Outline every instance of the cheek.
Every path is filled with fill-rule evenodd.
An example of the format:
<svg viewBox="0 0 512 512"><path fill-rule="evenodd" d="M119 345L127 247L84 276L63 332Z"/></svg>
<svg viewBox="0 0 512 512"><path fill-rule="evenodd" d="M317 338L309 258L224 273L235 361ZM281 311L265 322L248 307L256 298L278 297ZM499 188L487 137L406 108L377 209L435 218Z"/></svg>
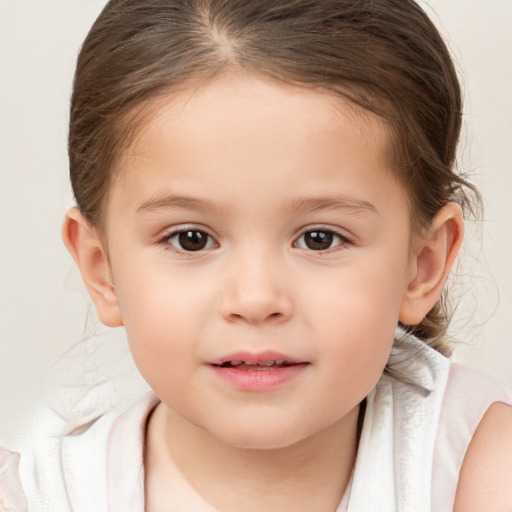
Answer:
<svg viewBox="0 0 512 512"><path fill-rule="evenodd" d="M389 266L387 273L385 268L373 271L369 270L348 273L335 280L320 282L310 290L309 309L313 315L307 317L313 325L307 326L319 335L317 347L323 358L330 366L330 381L340 389L352 392L361 399L372 389L379 379L388 359L397 325L405 280L399 273L389 272Z"/></svg>
<svg viewBox="0 0 512 512"><path fill-rule="evenodd" d="M132 272L133 278L118 280L122 284L117 291L121 310L131 352L140 371L146 377L156 371L160 373L168 371L168 366L177 361L186 361L193 357L200 340L197 334L203 321L210 302L204 287L197 291L197 287L177 275L171 275L154 268L143 272Z"/></svg>
<svg viewBox="0 0 512 512"><path fill-rule="evenodd" d="M385 368L394 341L395 325L385 317L369 319L366 315L362 315L358 318L354 315L346 316L338 321L338 327L335 334L331 336L323 347L321 360L325 366L328 376L325 382L327 384L326 395L328 403L323 406L332 412L334 416L347 409L347 405L354 407L364 399L377 384Z"/></svg>
<svg viewBox="0 0 512 512"><path fill-rule="evenodd" d="M206 282L195 277L188 272L183 272L180 267L172 268L164 263L155 263L154 259L146 259L141 262L129 262L115 277L116 289L125 326L139 332L147 329L175 331L180 329L187 319L192 317L199 318L202 310L208 302L211 295L210 285Z"/></svg>
<svg viewBox="0 0 512 512"><path fill-rule="evenodd" d="M370 265L357 268L351 267L332 274L327 274L322 278L309 279L307 289L302 291L304 315L314 322L318 319L329 338L337 339L342 332L345 340L358 339L362 333L378 335L379 331L393 332L397 325L400 308L406 286L403 272L393 272L388 266L372 269Z"/></svg>

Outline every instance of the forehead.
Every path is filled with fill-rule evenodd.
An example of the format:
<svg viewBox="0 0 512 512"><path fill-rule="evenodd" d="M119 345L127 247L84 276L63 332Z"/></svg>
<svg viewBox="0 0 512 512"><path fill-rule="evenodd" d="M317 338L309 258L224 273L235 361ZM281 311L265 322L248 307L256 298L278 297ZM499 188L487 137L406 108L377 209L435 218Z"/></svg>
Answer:
<svg viewBox="0 0 512 512"><path fill-rule="evenodd" d="M176 135L197 137L206 134L216 133L222 121L224 130L232 128L239 132L244 128L251 127L256 131L258 127L268 128L267 124L270 119L282 143L293 126L293 135L309 137L315 132L330 132L336 137L336 128L350 123L350 129L369 138L382 150L386 150L390 139L391 131L385 120L344 98L325 91L298 86L254 75L233 72L224 74L214 80L193 82L176 92L163 93L142 105L134 115L128 116L128 126L133 136L122 156L130 158L141 157L155 136L164 129L168 130L172 124L176 127Z"/></svg>
<svg viewBox="0 0 512 512"><path fill-rule="evenodd" d="M273 182L287 182L290 195L300 185L306 185L314 196L316 187L324 186L337 174L344 173L360 181L373 180L377 174L386 186L395 188L398 184L390 168L389 148L391 143L390 129L384 120L335 95L247 75L225 75L213 81L193 85L176 94L162 95L149 103L139 116L143 120L134 138L122 155L120 170L112 190L134 187L149 200L160 193L163 176L166 187L182 187L183 192L196 192L201 185L206 195L215 193L218 197L240 182L251 182L249 192L256 198L258 187L267 187L266 196L274 194ZM357 193L357 187L352 179L351 193ZM219 182L225 186L219 190Z"/></svg>

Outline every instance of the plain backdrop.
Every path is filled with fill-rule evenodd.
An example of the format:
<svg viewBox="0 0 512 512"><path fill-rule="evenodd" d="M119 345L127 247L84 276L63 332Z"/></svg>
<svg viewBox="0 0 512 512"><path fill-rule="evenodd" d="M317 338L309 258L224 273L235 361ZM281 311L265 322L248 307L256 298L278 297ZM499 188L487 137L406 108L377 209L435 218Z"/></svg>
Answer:
<svg viewBox="0 0 512 512"><path fill-rule="evenodd" d="M134 372L121 331L110 332L98 325L76 271L60 240L60 226L64 211L73 204L68 183L66 145L68 107L75 57L88 29L104 4L104 0L0 0L0 415L0 443L14 448L30 422L36 405L58 385L70 390L69 404L62 398L57 411L63 414L77 401L75 390L83 387L104 386L114 398L136 396L145 386ZM451 331L459 340L454 359L482 368L512 389L512 203L509 193L512 188L512 93L512 0L429 0L427 8L444 34L455 57L465 91L465 124L459 164L471 173L486 199L484 221L468 225L467 243L454 287L461 298Z"/></svg>

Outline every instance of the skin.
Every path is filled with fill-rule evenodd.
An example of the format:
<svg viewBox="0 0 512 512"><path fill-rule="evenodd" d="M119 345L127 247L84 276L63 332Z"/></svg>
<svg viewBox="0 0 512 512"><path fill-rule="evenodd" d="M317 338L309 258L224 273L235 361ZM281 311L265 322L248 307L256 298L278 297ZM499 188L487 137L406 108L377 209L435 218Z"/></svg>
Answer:
<svg viewBox="0 0 512 512"><path fill-rule="evenodd" d="M111 188L106 214L106 233L92 231L76 209L69 212L64 225L64 239L79 266L102 322L112 326L124 324L135 363L162 402L151 417L147 430L146 473L147 511L165 510L172 501L184 510L334 510L346 487L355 458L358 405L378 381L386 364L397 323L417 324L437 301L462 239L462 216L459 206L449 203L436 215L427 231L412 233L406 192L394 177L388 165L389 131L383 120L328 95L245 75L227 75L177 96L162 97L150 107L152 115L122 159L122 170ZM296 377L265 391L243 391L220 379L210 363L240 350L250 353L272 350L306 363ZM203 233L208 243L201 251L187 251L176 234L183 229ZM315 230L332 237L332 243L321 251L306 244Z"/></svg>
<svg viewBox="0 0 512 512"><path fill-rule="evenodd" d="M474 435L466 453L460 474L454 508L454 512L479 512L483 510L488 510L494 512L510 512L512 508L512 488L511 484L512 466L512 408L502 403L496 403L491 406L481 421Z"/></svg>

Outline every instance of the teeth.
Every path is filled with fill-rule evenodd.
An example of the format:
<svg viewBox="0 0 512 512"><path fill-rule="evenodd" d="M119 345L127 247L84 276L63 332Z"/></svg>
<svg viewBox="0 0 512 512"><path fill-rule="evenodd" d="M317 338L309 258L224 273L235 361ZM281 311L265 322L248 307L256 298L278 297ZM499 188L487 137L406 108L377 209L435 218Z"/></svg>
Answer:
<svg viewBox="0 0 512 512"><path fill-rule="evenodd" d="M288 366L291 364L285 360L274 360L254 362L248 362L241 360L232 360L224 362L221 366L226 367L237 367L241 366L254 367L266 367L268 368L276 366Z"/></svg>

